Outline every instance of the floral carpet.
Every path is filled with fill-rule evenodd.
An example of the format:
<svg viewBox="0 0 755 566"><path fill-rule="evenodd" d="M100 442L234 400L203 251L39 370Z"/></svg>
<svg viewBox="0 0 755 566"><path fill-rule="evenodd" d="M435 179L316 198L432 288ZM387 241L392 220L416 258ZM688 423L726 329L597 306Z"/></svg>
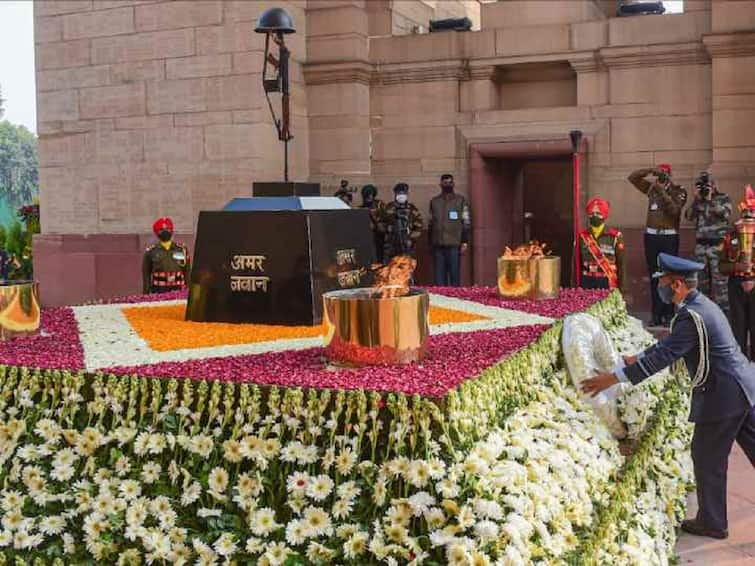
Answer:
<svg viewBox="0 0 755 566"><path fill-rule="evenodd" d="M124 298L109 303L51 309L43 312L41 335L0 344L0 363L47 369L64 369L150 377L176 377L298 387L371 390L439 397L503 359L535 341L555 320L571 312L582 311L606 297L606 292L566 289L559 299L543 301L520 301L500 299L494 288L429 288L431 303L429 357L421 363L404 366L381 366L358 369L333 368L325 361L322 345L323 327L292 327L248 324L200 323L184 321L185 298L180 294Z"/></svg>

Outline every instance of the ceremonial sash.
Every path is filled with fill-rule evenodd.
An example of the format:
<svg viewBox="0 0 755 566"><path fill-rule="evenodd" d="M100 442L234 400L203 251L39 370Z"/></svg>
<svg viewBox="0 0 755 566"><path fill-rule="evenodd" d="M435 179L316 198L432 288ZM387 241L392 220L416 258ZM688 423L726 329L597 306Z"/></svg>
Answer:
<svg viewBox="0 0 755 566"><path fill-rule="evenodd" d="M584 233L582 233L581 238L594 259L603 271L608 279L610 288L613 289L618 287L618 276L615 268L604 255L595 239Z"/></svg>

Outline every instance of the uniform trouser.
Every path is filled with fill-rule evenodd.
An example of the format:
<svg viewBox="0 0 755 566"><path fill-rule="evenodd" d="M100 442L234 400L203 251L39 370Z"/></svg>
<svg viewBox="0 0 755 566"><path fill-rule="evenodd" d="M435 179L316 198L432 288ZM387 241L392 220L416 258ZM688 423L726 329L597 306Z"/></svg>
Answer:
<svg viewBox="0 0 755 566"><path fill-rule="evenodd" d="M704 264L705 268L698 273L698 290L710 298L727 314L729 309L728 290L728 277L719 271L719 262L721 251L720 245L713 245L696 243L694 255L697 261Z"/></svg>
<svg viewBox="0 0 755 566"><path fill-rule="evenodd" d="M434 284L440 286L452 286L456 287L460 286L460 251L459 246L433 246L434 276Z"/></svg>
<svg viewBox="0 0 755 566"><path fill-rule="evenodd" d="M679 234L667 235L649 234L645 232L644 241L646 261L650 276L650 287L652 306L652 316L654 320L665 318L670 320L673 316L673 305L663 303L657 293L658 280L651 277L658 269L658 254L662 252L673 255L677 255L679 247Z"/></svg>
<svg viewBox="0 0 755 566"><path fill-rule="evenodd" d="M755 290L748 292L743 288L741 280L731 277L728 284L728 292L730 307L729 318L733 333L743 353L748 356L751 360L755 361Z"/></svg>
<svg viewBox="0 0 755 566"><path fill-rule="evenodd" d="M714 422L696 424L692 441L692 456L697 487L698 510L697 519L709 529L727 530L727 515L726 500L728 459L733 443L737 441L751 462L755 467L755 407L743 415Z"/></svg>

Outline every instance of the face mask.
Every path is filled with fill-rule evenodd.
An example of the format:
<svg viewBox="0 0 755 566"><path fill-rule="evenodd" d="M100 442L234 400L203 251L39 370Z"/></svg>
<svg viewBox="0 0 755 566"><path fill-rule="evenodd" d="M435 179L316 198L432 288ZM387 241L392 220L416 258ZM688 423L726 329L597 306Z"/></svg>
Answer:
<svg viewBox="0 0 755 566"><path fill-rule="evenodd" d="M375 198L371 195L366 195L368 196L364 196L363 199L364 206L369 206L373 203L374 199Z"/></svg>
<svg viewBox="0 0 755 566"><path fill-rule="evenodd" d="M396 202L400 204L405 204L408 200L408 195L404 194L397 194L395 198Z"/></svg>
<svg viewBox="0 0 755 566"><path fill-rule="evenodd" d="M658 284L657 291L658 295L663 303L668 304L672 304L673 300L673 296L674 292L670 284L664 285Z"/></svg>
<svg viewBox="0 0 755 566"><path fill-rule="evenodd" d="M442 191L445 193L449 193L453 192L454 186L452 185L442 185Z"/></svg>
<svg viewBox="0 0 755 566"><path fill-rule="evenodd" d="M158 238L163 242L167 242L171 240L172 236L172 232L168 231L170 230L162 229L164 230L160 230L158 234Z"/></svg>
<svg viewBox="0 0 755 566"><path fill-rule="evenodd" d="M596 215L594 216L590 216L589 221L590 225L593 227L598 227L604 224L604 219L601 217Z"/></svg>

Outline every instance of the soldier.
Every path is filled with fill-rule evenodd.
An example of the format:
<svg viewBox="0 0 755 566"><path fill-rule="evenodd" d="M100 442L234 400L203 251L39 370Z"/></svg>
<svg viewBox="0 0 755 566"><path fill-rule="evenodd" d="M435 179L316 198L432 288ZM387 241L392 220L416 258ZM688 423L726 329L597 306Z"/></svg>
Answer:
<svg viewBox="0 0 755 566"><path fill-rule="evenodd" d="M691 448L697 489L698 512L696 518L682 521L681 529L695 535L723 539L727 538L726 484L728 459L733 443L737 441L751 462L755 465L755 366L746 359L738 347L726 317L719 307L696 289L696 275L704 266L696 262L661 253L658 259L659 273L654 275L658 280L658 296L665 302L677 305L678 313L672 322L670 334L637 355L626 357L612 373L602 373L582 383L583 391L593 396L621 381L628 381L635 385L683 358L690 376L692 388L689 419L695 425Z"/></svg>
<svg viewBox="0 0 755 566"><path fill-rule="evenodd" d="M373 232L376 252L377 261L382 264L384 261L384 234L378 231L377 226L378 220L385 206L382 200L377 198L377 187L371 184L364 185L361 190L362 200L361 208L367 208L370 215L370 227Z"/></svg>
<svg viewBox="0 0 755 566"><path fill-rule="evenodd" d="M414 257L416 241L421 235L423 224L421 215L416 206L408 201L409 186L404 183L398 183L394 188L394 200L385 206L378 220L378 231L385 235L384 248L384 262L389 262L394 256L408 255Z"/></svg>
<svg viewBox="0 0 755 566"><path fill-rule="evenodd" d="M146 249L143 259L143 293L160 293L178 290L186 287L190 270L190 260L188 248L182 244L172 241L174 226L172 220L166 216L158 219L153 226L153 231L160 241Z"/></svg>
<svg viewBox="0 0 755 566"><path fill-rule="evenodd" d="M696 229L695 259L706 267L699 274L698 290L709 296L726 314L729 310L727 286L728 282L728 277L719 271L719 262L724 240L727 234L729 222L732 212L732 205L729 196L719 191L714 181L707 171L700 173L695 185L695 197L691 205L685 212L686 218L694 222Z"/></svg>
<svg viewBox="0 0 755 566"><path fill-rule="evenodd" d="M741 219L735 224L735 230L725 238L720 267L721 273L729 275L728 292L730 304L730 320L734 334L741 349L751 360L755 360L755 292L755 263L752 258L755 245L755 193L749 184L746 188L745 198L739 205Z"/></svg>
<svg viewBox="0 0 755 566"><path fill-rule="evenodd" d="M618 230L613 228L606 228L605 224L609 214L609 202L597 197L590 200L587 205L586 210L591 227L580 232L580 257L582 266L581 287L588 289L622 289L625 278L625 260L623 234Z"/></svg>
<svg viewBox="0 0 755 566"><path fill-rule="evenodd" d="M648 198L648 208L644 240L646 261L649 274L653 273L657 264L657 255L662 252L676 256L679 246L679 227L681 212L687 200L687 190L671 181L672 169L669 164L661 164L654 168L645 168L634 171L627 179ZM650 284L652 307L652 325L659 326L669 322L673 314L673 306L662 303L657 294L657 281L651 277ZM655 176L651 182L645 178L649 175Z"/></svg>

